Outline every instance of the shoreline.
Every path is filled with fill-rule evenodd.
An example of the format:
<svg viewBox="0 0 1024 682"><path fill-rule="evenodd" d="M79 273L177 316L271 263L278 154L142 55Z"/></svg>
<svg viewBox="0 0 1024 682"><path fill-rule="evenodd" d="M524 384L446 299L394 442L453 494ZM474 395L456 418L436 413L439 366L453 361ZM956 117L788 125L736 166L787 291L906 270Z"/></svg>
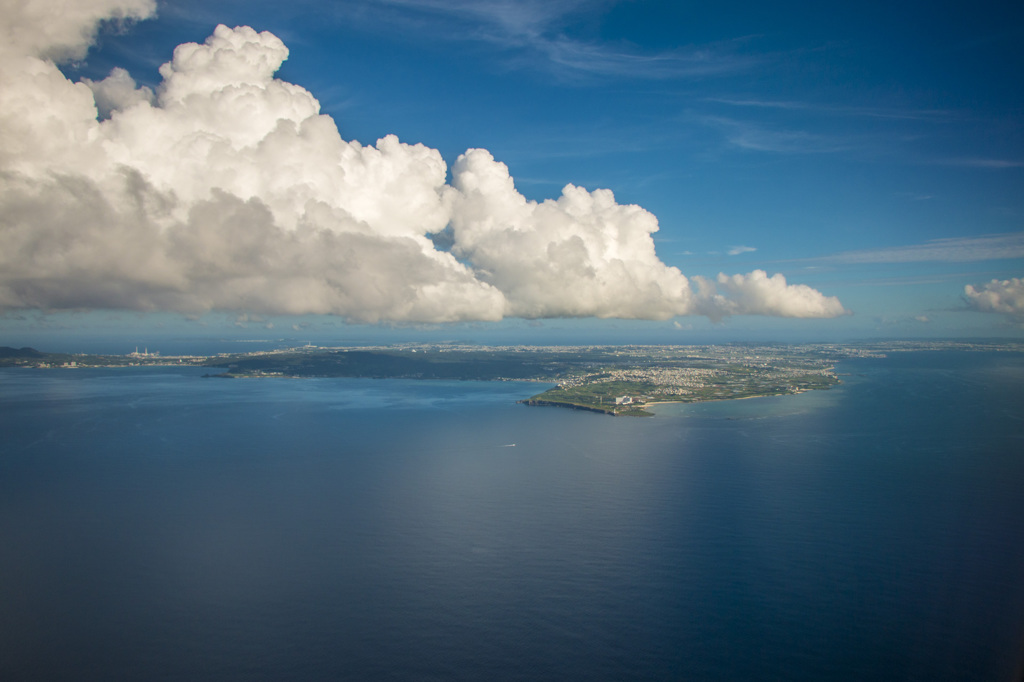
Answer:
<svg viewBox="0 0 1024 682"><path fill-rule="evenodd" d="M720 402L727 402L775 397L795 396L807 393L831 389L832 385L818 389L805 389L793 392L718 398L687 400L658 400L641 403L630 410L620 412L615 410L593 406L580 405L572 403L530 398L517 401L519 403L531 406L548 406L589 411L616 417L625 416L656 416L656 413L648 412L645 408L663 405L687 405ZM840 385L841 381L834 385Z"/></svg>

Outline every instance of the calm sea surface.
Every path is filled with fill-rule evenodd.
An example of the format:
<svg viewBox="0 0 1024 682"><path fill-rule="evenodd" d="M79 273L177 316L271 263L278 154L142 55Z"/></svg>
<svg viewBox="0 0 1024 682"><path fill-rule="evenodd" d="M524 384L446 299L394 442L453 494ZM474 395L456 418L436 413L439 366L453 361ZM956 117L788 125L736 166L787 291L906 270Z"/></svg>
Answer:
<svg viewBox="0 0 1024 682"><path fill-rule="evenodd" d="M311 379L215 380L200 378L206 369L0 370L0 679L396 680L1019 680L1024 659L1024 355L928 352L845 362L842 387L798 396L659 408L656 418L634 419L515 404L540 390L538 384Z"/></svg>

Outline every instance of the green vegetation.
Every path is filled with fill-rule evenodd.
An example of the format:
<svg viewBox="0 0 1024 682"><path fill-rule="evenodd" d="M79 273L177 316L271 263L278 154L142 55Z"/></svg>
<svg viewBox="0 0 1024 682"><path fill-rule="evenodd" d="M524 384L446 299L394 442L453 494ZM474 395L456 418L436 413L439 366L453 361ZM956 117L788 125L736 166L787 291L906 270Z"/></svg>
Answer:
<svg viewBox="0 0 1024 682"><path fill-rule="evenodd" d="M504 352L486 349L467 351L445 350L352 350L289 351L274 353L241 355L218 358L215 364L229 367L229 375L236 376L349 377L467 380L527 380L556 377L567 370L566 364L549 353Z"/></svg>
<svg viewBox="0 0 1024 682"><path fill-rule="evenodd" d="M774 363L758 367L741 364L724 364L712 369L705 367L687 367L684 363L668 361L656 369L649 367L643 370L624 368L593 377L584 377L572 385L561 385L532 397L527 403L541 405L557 405L594 410L617 415L645 416L650 414L643 406L648 403L723 400L798 393L803 391L829 388L839 381L828 365L815 368L788 366L780 358ZM629 380L625 378L646 372L647 380Z"/></svg>
<svg viewBox="0 0 1024 682"><path fill-rule="evenodd" d="M643 399L655 393L657 386L648 382L612 381L601 381L570 387L559 386L532 397L524 402L533 405L555 405L595 411L617 415L648 416L652 414L635 404L617 404L617 400L621 401L624 396L628 396L632 399Z"/></svg>

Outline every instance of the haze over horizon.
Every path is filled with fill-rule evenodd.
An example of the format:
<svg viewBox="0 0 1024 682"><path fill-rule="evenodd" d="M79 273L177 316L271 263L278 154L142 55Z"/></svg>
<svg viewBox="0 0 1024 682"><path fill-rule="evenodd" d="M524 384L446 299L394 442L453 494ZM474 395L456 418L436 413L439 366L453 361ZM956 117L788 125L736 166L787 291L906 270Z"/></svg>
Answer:
<svg viewBox="0 0 1024 682"><path fill-rule="evenodd" d="M400 0L298 1L292 4L133 0L0 2L0 346L79 336L145 338L284 336L317 339L465 338L696 343L729 339L832 340L877 337L1019 337L1024 329L1024 94L1014 84L1024 80L1024 10L870 5L826 10L796 3L772 10L745 3L700 9L667 2L541 2Z"/></svg>

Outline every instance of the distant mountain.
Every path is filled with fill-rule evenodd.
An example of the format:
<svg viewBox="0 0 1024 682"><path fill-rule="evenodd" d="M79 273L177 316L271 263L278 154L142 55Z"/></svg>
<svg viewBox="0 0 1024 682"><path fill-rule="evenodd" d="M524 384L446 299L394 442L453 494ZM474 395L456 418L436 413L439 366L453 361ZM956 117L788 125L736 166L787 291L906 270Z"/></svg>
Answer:
<svg viewBox="0 0 1024 682"><path fill-rule="evenodd" d="M44 357L45 354L31 347L25 347L18 349L5 346L0 346L0 358L39 358Z"/></svg>

